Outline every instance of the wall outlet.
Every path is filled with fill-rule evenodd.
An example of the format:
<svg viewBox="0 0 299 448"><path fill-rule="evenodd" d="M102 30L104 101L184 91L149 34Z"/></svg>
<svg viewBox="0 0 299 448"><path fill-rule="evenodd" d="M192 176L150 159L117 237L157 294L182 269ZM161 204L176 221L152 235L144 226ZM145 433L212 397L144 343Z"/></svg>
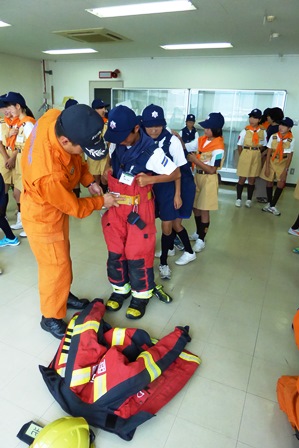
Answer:
<svg viewBox="0 0 299 448"><path fill-rule="evenodd" d="M290 174L293 175L294 175L295 171L295 168L291 168L290 170Z"/></svg>

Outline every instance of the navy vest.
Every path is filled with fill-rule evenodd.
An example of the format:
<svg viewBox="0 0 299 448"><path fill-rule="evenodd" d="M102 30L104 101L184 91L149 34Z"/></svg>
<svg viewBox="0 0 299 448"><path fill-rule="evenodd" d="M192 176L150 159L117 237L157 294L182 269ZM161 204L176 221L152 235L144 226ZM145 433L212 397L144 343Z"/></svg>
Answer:
<svg viewBox="0 0 299 448"><path fill-rule="evenodd" d="M117 145L111 157L111 163L113 171L113 177L120 179L122 172L129 172L135 176L141 172L147 173L151 171L146 169L146 165L149 159L152 155L155 150L159 145L155 142L140 129L140 138L138 142L134 146L128 147L121 145Z"/></svg>
<svg viewBox="0 0 299 448"><path fill-rule="evenodd" d="M194 140L195 139L196 131L196 130L193 126L192 130L190 130L186 127L185 126L182 130L182 139L184 143L188 143Z"/></svg>

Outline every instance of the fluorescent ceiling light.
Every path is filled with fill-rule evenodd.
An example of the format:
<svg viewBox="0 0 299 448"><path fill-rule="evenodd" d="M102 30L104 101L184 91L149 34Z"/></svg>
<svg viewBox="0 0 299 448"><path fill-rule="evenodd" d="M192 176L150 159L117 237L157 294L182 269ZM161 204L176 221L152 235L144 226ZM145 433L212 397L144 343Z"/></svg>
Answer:
<svg viewBox="0 0 299 448"><path fill-rule="evenodd" d="M128 5L124 5L109 7L86 9L86 11L97 16L101 18L113 17L128 16L148 14L163 13L169 12L188 11L196 9L189 0L184 0L178 1L170 1L147 3L136 4Z"/></svg>
<svg viewBox="0 0 299 448"><path fill-rule="evenodd" d="M200 49L221 48L229 48L233 47L231 43L228 43L225 42L221 43L203 43L185 44L165 45L164 45L160 47L166 50L177 50Z"/></svg>
<svg viewBox="0 0 299 448"><path fill-rule="evenodd" d="M88 48L83 48L79 49L71 49L57 50L53 50L43 51L43 53L52 54L52 55L71 54L78 54L91 53L95 53L98 51Z"/></svg>
<svg viewBox="0 0 299 448"><path fill-rule="evenodd" d="M4 27L11 26L11 25L2 21L0 21L0 27Z"/></svg>

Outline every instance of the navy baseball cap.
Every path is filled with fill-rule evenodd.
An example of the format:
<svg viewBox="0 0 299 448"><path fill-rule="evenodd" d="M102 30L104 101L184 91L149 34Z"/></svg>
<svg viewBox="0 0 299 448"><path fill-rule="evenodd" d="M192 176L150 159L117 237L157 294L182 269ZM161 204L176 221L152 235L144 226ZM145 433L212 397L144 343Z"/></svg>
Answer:
<svg viewBox="0 0 299 448"><path fill-rule="evenodd" d="M27 107L26 104L26 102L24 98L20 93L14 92L9 92L6 94L1 96L0 99L3 102L7 104L11 103L12 104L18 104L23 108Z"/></svg>
<svg viewBox="0 0 299 448"><path fill-rule="evenodd" d="M251 117L259 119L262 117L262 112L261 110L256 108L257 109L253 109L249 114L248 113L249 117Z"/></svg>
<svg viewBox="0 0 299 448"><path fill-rule="evenodd" d="M108 115L108 125L107 130L105 134L105 140L112 143L119 144L124 141L133 130L134 130L135 126L139 124L139 121L134 111L126 106L120 105L112 109L111 109Z"/></svg>
<svg viewBox="0 0 299 448"><path fill-rule="evenodd" d="M280 124L288 127L291 128L293 127L294 123L292 119L288 117L286 117L280 121Z"/></svg>
<svg viewBox="0 0 299 448"><path fill-rule="evenodd" d="M195 121L195 116L192 114L188 114L186 118L186 123L188 121L195 122L196 120Z"/></svg>
<svg viewBox="0 0 299 448"><path fill-rule="evenodd" d="M78 101L74 100L76 99L71 99L71 98L67 100L65 104L65 109L66 109L74 105L78 104Z"/></svg>
<svg viewBox="0 0 299 448"><path fill-rule="evenodd" d="M94 109L99 109L104 108L110 106L110 104L104 102L103 100L99 99L94 99L91 106Z"/></svg>
<svg viewBox="0 0 299 448"><path fill-rule="evenodd" d="M69 139L74 143L80 145L85 154L93 160L101 160L107 155L108 149L101 135L104 123L99 114L89 106L84 104L78 104L74 106L64 109L58 118L59 123L62 128L63 135Z"/></svg>
<svg viewBox="0 0 299 448"><path fill-rule="evenodd" d="M206 129L219 129L223 127L225 122L223 115L220 113L210 113L207 119L199 123L200 126Z"/></svg>
<svg viewBox="0 0 299 448"><path fill-rule="evenodd" d="M6 106L6 105L0 98L0 109L7 107Z"/></svg>
<svg viewBox="0 0 299 448"><path fill-rule="evenodd" d="M142 122L144 127L147 127L166 126L166 121L164 116L164 112L162 108L162 107L152 104L151 104L144 109L142 113Z"/></svg>

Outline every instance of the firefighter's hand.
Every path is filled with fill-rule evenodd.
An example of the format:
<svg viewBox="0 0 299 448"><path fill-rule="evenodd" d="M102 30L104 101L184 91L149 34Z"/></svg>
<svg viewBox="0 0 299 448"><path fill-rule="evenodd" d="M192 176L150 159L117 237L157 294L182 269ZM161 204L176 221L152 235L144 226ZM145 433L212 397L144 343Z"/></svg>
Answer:
<svg viewBox="0 0 299 448"><path fill-rule="evenodd" d="M152 183L152 176L147 175L144 173L140 173L136 178L136 183L141 187L143 187Z"/></svg>
<svg viewBox="0 0 299 448"><path fill-rule="evenodd" d="M92 195L103 195L103 193L102 188L96 183L94 183L88 187L89 193Z"/></svg>
<svg viewBox="0 0 299 448"><path fill-rule="evenodd" d="M114 207L119 207L118 201L124 199L120 196L118 196L111 193L107 193L103 195L104 201L104 208L105 206L108 210L111 207L116 206Z"/></svg>

